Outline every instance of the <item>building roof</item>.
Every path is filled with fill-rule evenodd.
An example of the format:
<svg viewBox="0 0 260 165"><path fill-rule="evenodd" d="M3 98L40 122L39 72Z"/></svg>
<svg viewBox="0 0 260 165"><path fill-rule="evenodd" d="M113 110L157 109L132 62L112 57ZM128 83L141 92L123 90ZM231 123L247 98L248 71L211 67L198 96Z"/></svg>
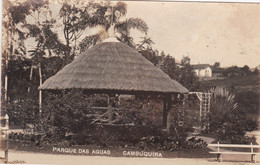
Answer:
<svg viewBox="0 0 260 165"><path fill-rule="evenodd" d="M192 69L207 69L205 68L209 67L211 66L208 64L196 64L194 65L190 65L194 68Z"/></svg>
<svg viewBox="0 0 260 165"><path fill-rule="evenodd" d="M172 79L160 69L155 66L136 51L123 43L110 39L91 48L79 55L77 59L76 59L66 66L56 74L45 81L38 89L49 90L74 89L74 88L92 90L104 90L136 92L136 91L147 92L174 93L186 93L189 91L176 81Z"/></svg>

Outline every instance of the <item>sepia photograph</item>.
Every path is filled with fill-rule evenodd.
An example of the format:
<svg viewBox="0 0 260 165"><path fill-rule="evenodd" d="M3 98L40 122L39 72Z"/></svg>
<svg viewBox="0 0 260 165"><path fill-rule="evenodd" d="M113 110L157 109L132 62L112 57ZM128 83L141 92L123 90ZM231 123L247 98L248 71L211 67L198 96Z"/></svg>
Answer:
<svg viewBox="0 0 260 165"><path fill-rule="evenodd" d="M62 0L2 0L1 7L1 98L0 121L0 164L46 164L63 165L86 164L141 165L145 164L154 165L160 164L217 165L256 164L260 163L260 72L260 2L212 1L156 1Z"/></svg>

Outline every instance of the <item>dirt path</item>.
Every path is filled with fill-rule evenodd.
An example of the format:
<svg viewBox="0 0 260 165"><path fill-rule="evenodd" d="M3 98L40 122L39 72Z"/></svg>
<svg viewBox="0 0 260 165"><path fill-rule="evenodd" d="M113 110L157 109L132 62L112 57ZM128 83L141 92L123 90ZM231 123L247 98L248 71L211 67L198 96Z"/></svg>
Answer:
<svg viewBox="0 0 260 165"><path fill-rule="evenodd" d="M176 158L172 159L158 158L120 158L108 157L92 156L94 157L88 156L83 156L63 155L47 154L35 153L16 151L11 150L9 153L9 162L12 163L17 163L17 162L29 164L43 164L72 165L76 164L79 165L84 164L99 165L103 164L122 165L146 165L144 164L155 165L161 164L165 165L180 164L187 165L185 164L192 165L205 165L209 164L216 165L221 165L219 163L212 159L192 159ZM252 164L248 162L243 163L239 162L223 162L225 163L221 163L222 164L229 165L233 165L240 164L238 165L248 164Z"/></svg>
<svg viewBox="0 0 260 165"><path fill-rule="evenodd" d="M73 155L64 155L48 154L28 152L11 150L9 152L9 162L12 163L40 164L74 165L75 164L79 165L82 164L101 165L99 164L126 165L146 165L144 164L155 165L161 164L165 165L180 164L187 165L185 164L196 165L208 165L206 164L218 165L222 164L227 165L239 165L250 164L254 165L250 162L250 155L224 155L222 163L216 162L216 158L201 159L185 158L174 158L170 159L166 158L126 158L120 157L122 158L110 157L91 156ZM215 140L213 138L197 136L197 138L201 138L210 144ZM260 157L258 154L256 157L257 163L260 163ZM209 149L215 150L215 147Z"/></svg>
<svg viewBox="0 0 260 165"><path fill-rule="evenodd" d="M241 162L250 161L251 159L251 155L223 155L223 161L234 161ZM209 144L211 144L214 140L215 139L207 137L201 136L197 136L197 138L200 138L204 140ZM259 163L260 165L260 155L256 155L256 163ZM207 147L213 151L217 151L217 148L215 147ZM226 149L221 148L220 151L224 151L226 152L231 151Z"/></svg>

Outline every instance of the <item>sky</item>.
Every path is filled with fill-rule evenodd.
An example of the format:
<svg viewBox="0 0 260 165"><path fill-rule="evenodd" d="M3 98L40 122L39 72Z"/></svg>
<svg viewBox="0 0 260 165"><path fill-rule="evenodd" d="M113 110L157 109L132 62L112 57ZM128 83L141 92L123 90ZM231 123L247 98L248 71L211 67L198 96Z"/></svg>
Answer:
<svg viewBox="0 0 260 165"><path fill-rule="evenodd" d="M180 61L182 57L188 55L191 59L191 63L196 64L201 63L213 64L219 61L222 67L226 67L236 65L241 67L247 65L252 68L260 65L260 3L221 3L189 2L144 2L126 2L128 6L128 12L126 17L138 17L143 19L148 24L149 28L148 36L155 42L153 47L174 57L179 61ZM132 35L136 36L141 35L135 30Z"/></svg>
<svg viewBox="0 0 260 165"><path fill-rule="evenodd" d="M222 67L227 67L236 65L241 67L247 65L252 68L260 65L260 1L255 1L259 3L236 3L190 2L177 2L135 1L126 1L128 8L126 18L135 17L141 18L148 24L149 30L148 35L154 42L153 48L171 55L179 62L183 56L190 56L192 64L213 64L219 61ZM130 31L136 43L140 40L140 36L145 36L136 30ZM57 6L53 5L52 8L54 14L58 14ZM29 40L27 43L28 47L33 46L35 42Z"/></svg>

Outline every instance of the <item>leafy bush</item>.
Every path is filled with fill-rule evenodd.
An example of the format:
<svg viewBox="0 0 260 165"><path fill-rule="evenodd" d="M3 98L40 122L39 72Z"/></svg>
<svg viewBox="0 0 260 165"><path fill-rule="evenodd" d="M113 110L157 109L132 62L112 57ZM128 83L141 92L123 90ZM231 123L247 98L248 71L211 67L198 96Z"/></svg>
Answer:
<svg viewBox="0 0 260 165"><path fill-rule="evenodd" d="M97 95L92 95L90 96L79 90L72 90L70 91L63 91L62 93L54 94L50 94L46 99L44 104L42 117L46 122L42 122L42 126L45 123L47 127L53 126L56 133L62 137L69 133L81 133L86 129L86 125L90 123L93 119L94 110L89 107L95 106L96 102L94 101L99 100L99 104L104 104L104 97Z"/></svg>
<svg viewBox="0 0 260 165"><path fill-rule="evenodd" d="M138 146L140 150L167 150L172 151L183 150L187 149L192 150L204 149L207 145L208 144L201 139L197 139L194 137L191 138L187 140L183 138L179 138L166 136L149 136L141 139L141 141L136 145Z"/></svg>
<svg viewBox="0 0 260 165"><path fill-rule="evenodd" d="M13 132L9 134L9 139L14 141L17 142L22 143L20 144L27 145L32 144L32 143L39 147L42 147L43 144L50 144L56 142L58 142L53 138L49 138L51 137L47 134L48 135L40 134L31 134L17 133L13 133Z"/></svg>
<svg viewBox="0 0 260 165"><path fill-rule="evenodd" d="M22 127L27 123L34 123L36 122L35 117L38 113L38 102L32 99L28 99L26 100L22 100L19 102L13 101L8 103L8 105L6 109L6 111L9 116L10 125L14 125Z"/></svg>
<svg viewBox="0 0 260 165"><path fill-rule="evenodd" d="M134 146L142 143L142 138L151 136L158 137L165 137L163 138L159 138L158 141L162 140L164 142L157 142L166 145L176 137L175 141L181 146L183 142L179 139L186 139L188 133L193 131L192 126L193 123L187 115L184 115L185 124L181 126L178 125L179 117L187 107L181 103L174 110L172 123L175 127L172 127L174 133L170 137L163 135L161 129L163 128L162 121L163 116L161 108L162 104L162 100L159 96L157 97L142 98L141 96L126 100L120 102L120 105L114 105L122 109L118 111L122 117L121 125L91 124L94 119L94 115L97 110L94 111L91 107L96 106L107 106L107 97L103 95L88 95L83 92L85 91L75 90L71 90L69 91L61 91L63 92L49 94L44 101L43 113L35 125L37 132L41 134L42 138L41 143L52 141L58 142L63 145L96 145L105 147L110 146L119 146L123 147L130 146ZM170 148L174 149L174 145Z"/></svg>
<svg viewBox="0 0 260 165"><path fill-rule="evenodd" d="M171 136L182 138L187 138L189 134L193 132L194 130L193 126L195 126L199 125L199 116L198 112L200 111L196 111L196 107L198 107L198 105L197 98L192 96L188 98L187 97L179 98L179 102L177 104L173 105L170 111L170 119L171 127L170 125L171 131L170 129Z"/></svg>
<svg viewBox="0 0 260 165"><path fill-rule="evenodd" d="M237 93L235 97L235 101L238 102L238 109L243 112L249 114L256 115L257 118L259 115L259 95L258 91L242 91L238 93Z"/></svg>
<svg viewBox="0 0 260 165"><path fill-rule="evenodd" d="M257 128L257 123L251 119L248 118L243 111L240 111L238 107L237 109L237 104L234 100L235 96L226 90L222 88L217 87L217 88L212 90L211 109L211 110L209 114L209 131L218 135L220 140L225 141L229 143L245 143L244 137L246 133L247 132L248 132L252 131Z"/></svg>
<svg viewBox="0 0 260 165"><path fill-rule="evenodd" d="M150 97L148 98L136 97L133 99L123 101L125 102L120 103L120 107L122 108L123 124L130 124L140 126L140 125L147 126L155 128L160 129L163 127L163 114L161 106L162 106L162 99L159 97Z"/></svg>

